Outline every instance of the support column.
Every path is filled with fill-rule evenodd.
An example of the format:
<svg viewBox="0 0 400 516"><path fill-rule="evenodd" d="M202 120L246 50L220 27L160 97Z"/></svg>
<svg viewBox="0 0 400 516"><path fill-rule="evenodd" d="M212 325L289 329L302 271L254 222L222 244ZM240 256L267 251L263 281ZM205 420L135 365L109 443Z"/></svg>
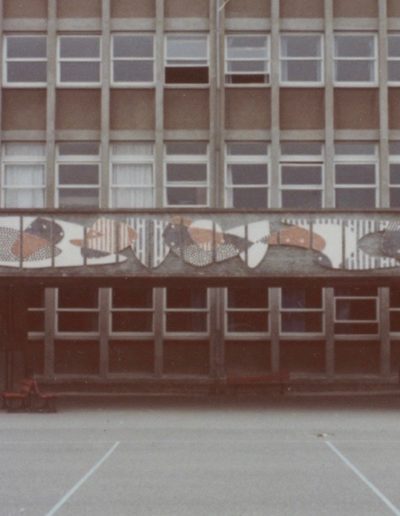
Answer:
<svg viewBox="0 0 400 516"><path fill-rule="evenodd" d="M324 60L325 64L324 69L325 87L324 91L325 111L325 170L324 207L331 208L335 206L334 177L334 98L333 75L333 58L334 44L333 21L333 0L324 0L325 24L325 51Z"/></svg>
<svg viewBox="0 0 400 516"><path fill-rule="evenodd" d="M56 115L56 80L57 58L57 36L56 32L57 10L56 0L48 0L47 40L47 50L48 56L47 63L46 122L46 141L47 145L46 174L46 207L55 207L55 192L56 186L55 161L56 151L55 147Z"/></svg>
<svg viewBox="0 0 400 516"><path fill-rule="evenodd" d="M109 313L111 289L105 288L99 288L99 373L101 377L105 379L107 377L109 370L109 350L110 320Z"/></svg>
<svg viewBox="0 0 400 516"><path fill-rule="evenodd" d="M389 207L390 203L389 192L389 185L390 181L389 174L389 122L388 79L387 65L388 45L387 7L387 0L381 0L378 2L379 10L379 21L378 44L379 53L378 57L379 97L379 107L380 127L379 146L380 150L379 165L379 177L378 181L379 189L379 207L384 208Z"/></svg>
<svg viewBox="0 0 400 516"><path fill-rule="evenodd" d="M163 307L164 309L163 297L164 293L162 288L155 288L154 291L154 373L157 377L161 377L163 373L163 326L164 316Z"/></svg>
<svg viewBox="0 0 400 516"><path fill-rule="evenodd" d="M270 324L271 346L271 368L272 372L278 372L280 368L280 338L279 340L280 333L279 329L280 323L279 298L280 293L278 288L270 288L269 291L270 315Z"/></svg>
<svg viewBox="0 0 400 516"><path fill-rule="evenodd" d="M335 371L335 350L334 327L334 288L325 288L325 336L326 340L325 357L325 372L328 378L333 378Z"/></svg>
<svg viewBox="0 0 400 516"><path fill-rule="evenodd" d="M278 208L280 203L279 180L280 146L280 62L279 50L280 30L280 9L279 0L271 0L271 143L270 154L271 158L270 177L270 208Z"/></svg>
<svg viewBox="0 0 400 516"><path fill-rule="evenodd" d="M390 289L387 287L382 287L378 289L379 299L379 310L378 315L380 323L379 327L380 347L380 375L387 377L391 375L391 366L390 361L391 353L390 330Z"/></svg>
<svg viewBox="0 0 400 516"><path fill-rule="evenodd" d="M155 92L155 203L156 207L162 207L164 203L163 201L164 193L164 179L163 175L164 165L164 78L164 0L156 0L156 48L155 55L159 57L156 61L155 83L156 81Z"/></svg>
<svg viewBox="0 0 400 516"><path fill-rule="evenodd" d="M109 0L102 0L102 34L101 38L102 60L101 76L102 80L101 85L101 181L100 208L107 208L109 205L110 191L110 180L109 176L110 154L109 148L110 142L110 50L111 46L110 23L110 4Z"/></svg>
<svg viewBox="0 0 400 516"><path fill-rule="evenodd" d="M55 372L54 368L55 354L55 345L56 313L56 299L57 291L53 288L45 288L45 325L44 348L44 375L46 379L54 378Z"/></svg>

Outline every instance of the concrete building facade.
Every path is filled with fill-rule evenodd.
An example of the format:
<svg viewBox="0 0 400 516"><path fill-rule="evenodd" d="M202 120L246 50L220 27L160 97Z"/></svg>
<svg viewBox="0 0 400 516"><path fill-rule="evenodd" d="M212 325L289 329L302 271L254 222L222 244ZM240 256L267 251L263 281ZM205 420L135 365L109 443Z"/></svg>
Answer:
<svg viewBox="0 0 400 516"><path fill-rule="evenodd" d="M248 376L288 369L293 381L394 381L400 361L400 288L397 255L400 237L400 2L394 0L51 0L0 0L1 13L1 186L0 236L5 250L0 258L2 331L2 384L11 384L28 365L45 383L59 385L72 382L111 385L136 382L161 387L170 382L208 384L231 375Z"/></svg>

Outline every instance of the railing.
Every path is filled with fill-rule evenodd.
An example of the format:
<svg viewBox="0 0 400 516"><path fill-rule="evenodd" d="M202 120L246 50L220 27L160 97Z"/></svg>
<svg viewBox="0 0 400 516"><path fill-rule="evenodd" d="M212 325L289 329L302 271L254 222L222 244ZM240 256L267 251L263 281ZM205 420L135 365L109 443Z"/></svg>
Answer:
<svg viewBox="0 0 400 516"><path fill-rule="evenodd" d="M116 210L80 211L44 210L0 210L0 276L61 275L135 276L252 277L350 275L369 273L400 276L400 212L385 210L365 212L334 211L288 212L281 210L256 211L220 210L203 209L199 211L164 209L160 210Z"/></svg>

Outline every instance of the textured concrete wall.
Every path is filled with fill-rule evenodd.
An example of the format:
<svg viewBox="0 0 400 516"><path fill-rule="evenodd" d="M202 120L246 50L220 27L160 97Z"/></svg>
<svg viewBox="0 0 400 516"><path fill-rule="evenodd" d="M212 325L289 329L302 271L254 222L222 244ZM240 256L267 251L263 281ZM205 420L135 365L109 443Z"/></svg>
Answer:
<svg viewBox="0 0 400 516"><path fill-rule="evenodd" d="M388 0L388 16L391 17L400 17L400 4L399 0Z"/></svg>
<svg viewBox="0 0 400 516"><path fill-rule="evenodd" d="M194 1L182 0L165 0L165 17L197 17L208 18L209 14L209 0L198 0Z"/></svg>
<svg viewBox="0 0 400 516"><path fill-rule="evenodd" d="M100 130L100 90L72 90L66 89L57 91L56 112L56 129L77 129Z"/></svg>
<svg viewBox="0 0 400 516"><path fill-rule="evenodd" d="M136 18L150 18L155 17L155 0L111 0L111 16L117 18L123 18L127 17Z"/></svg>
<svg viewBox="0 0 400 516"><path fill-rule="evenodd" d="M164 105L164 124L165 129L178 130L189 129L209 129L209 90L187 90L183 89L175 90L165 90Z"/></svg>
<svg viewBox="0 0 400 516"><path fill-rule="evenodd" d="M47 0L4 0L3 9L3 13L5 18L47 18Z"/></svg>
<svg viewBox="0 0 400 516"><path fill-rule="evenodd" d="M121 89L121 90L111 90L110 107L110 125L112 130L128 130L141 129L146 130L155 128L155 107L154 90L135 90Z"/></svg>
<svg viewBox="0 0 400 516"><path fill-rule="evenodd" d="M269 17L271 12L270 0L230 0L230 2L226 5L225 9L225 13L227 17L239 17L248 18Z"/></svg>
<svg viewBox="0 0 400 516"><path fill-rule="evenodd" d="M334 17L348 17L361 18L378 17L378 0L334 0Z"/></svg>
<svg viewBox="0 0 400 516"><path fill-rule="evenodd" d="M389 88L389 123L390 129L400 129L400 88Z"/></svg>
<svg viewBox="0 0 400 516"><path fill-rule="evenodd" d="M303 0L300 2L297 0L282 0L280 6L280 16L284 18L324 18L324 3L320 0Z"/></svg>
<svg viewBox="0 0 400 516"><path fill-rule="evenodd" d="M248 90L247 89L226 89L226 99L225 124L227 129L269 129L271 125L271 112L270 89L256 89Z"/></svg>
<svg viewBox="0 0 400 516"><path fill-rule="evenodd" d="M60 18L101 18L101 0L57 0L57 16Z"/></svg>

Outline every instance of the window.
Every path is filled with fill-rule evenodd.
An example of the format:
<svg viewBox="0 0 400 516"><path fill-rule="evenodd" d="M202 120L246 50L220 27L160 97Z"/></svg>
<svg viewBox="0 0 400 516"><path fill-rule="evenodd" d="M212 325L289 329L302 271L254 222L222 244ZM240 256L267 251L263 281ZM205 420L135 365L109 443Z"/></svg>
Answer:
<svg viewBox="0 0 400 516"><path fill-rule="evenodd" d="M208 83L209 79L208 74L208 40L206 35L177 35L168 35L166 39L165 83L170 83L187 84Z"/></svg>
<svg viewBox="0 0 400 516"><path fill-rule="evenodd" d="M225 304L226 308L225 315L225 330L226 334L241 334L245 333L256 334L265 334L269 332L269 293L267 288L229 288L225 290Z"/></svg>
<svg viewBox="0 0 400 516"><path fill-rule="evenodd" d="M5 143L3 147L2 176L3 194L3 206L6 208L41 208L45 206L45 186L46 180L45 176L46 164L46 147L44 143Z"/></svg>
<svg viewBox="0 0 400 516"><path fill-rule="evenodd" d="M388 80L389 84L400 84L400 34L395 35L389 35L388 40Z"/></svg>
<svg viewBox="0 0 400 516"><path fill-rule="evenodd" d="M153 332L153 315L154 309L153 288L116 288L112 289L110 313L111 313L111 331L113 334L151 333Z"/></svg>
<svg viewBox="0 0 400 516"><path fill-rule="evenodd" d="M100 80L101 53L100 46L100 36L60 36L58 44L58 83L65 85L100 85Z"/></svg>
<svg viewBox="0 0 400 516"><path fill-rule="evenodd" d="M99 301L98 288L87 287L83 288L63 287L56 291L56 304L57 320L56 331L58 334L63 333L98 333L99 311Z"/></svg>
<svg viewBox="0 0 400 516"><path fill-rule="evenodd" d="M334 51L334 72L335 82L339 84L354 85L369 85L376 82L377 78L377 48L375 35L361 34L341 34L335 36Z"/></svg>
<svg viewBox="0 0 400 516"><path fill-rule="evenodd" d="M208 145L204 142L170 142L165 145L166 156L165 201L166 206L206 206L209 204L208 197Z"/></svg>
<svg viewBox="0 0 400 516"><path fill-rule="evenodd" d="M390 331L393 333L400 334L400 290L394 288L390 288Z"/></svg>
<svg viewBox="0 0 400 516"><path fill-rule="evenodd" d="M232 35L226 37L225 64L225 82L231 84L240 83L238 84L249 83L270 83L269 45L267 36L257 35Z"/></svg>
<svg viewBox="0 0 400 516"><path fill-rule="evenodd" d="M45 289L41 287L34 287L31 285L26 291L28 310L28 319L27 323L28 329L28 333L29 337L39 336L37 335L43 336L45 329L45 322L44 324L45 316Z"/></svg>
<svg viewBox="0 0 400 516"><path fill-rule="evenodd" d="M112 83L122 85L150 83L154 83L154 39L152 35L135 35L120 34L112 36Z"/></svg>
<svg viewBox="0 0 400 516"><path fill-rule="evenodd" d="M378 292L376 288L365 287L355 288L340 287L334 289L335 302L334 311L335 335L347 335L374 334L378 334Z"/></svg>
<svg viewBox="0 0 400 516"><path fill-rule="evenodd" d="M168 288L164 290L165 323L164 327L166 334L175 333L200 333L204 334L208 333L208 313L209 309L208 290L205 288L196 288Z"/></svg>
<svg viewBox="0 0 400 516"><path fill-rule="evenodd" d="M33 87L31 86L45 86L47 81L47 47L46 36L33 36L29 35L17 36L5 36L5 46L4 50L5 54L4 65L4 81L5 85Z"/></svg>
<svg viewBox="0 0 400 516"><path fill-rule="evenodd" d="M58 144L58 154L57 179L58 183L57 196L57 205L61 208L94 208L99 207L100 179L99 174L100 163L99 148L99 144L95 142L69 142Z"/></svg>
<svg viewBox="0 0 400 516"><path fill-rule="evenodd" d="M233 142L227 144L226 149L227 156L226 157L225 185L226 185L225 203L227 207L256 209L268 208L269 204L269 168L268 145L266 142Z"/></svg>
<svg viewBox="0 0 400 516"><path fill-rule="evenodd" d="M114 208L141 208L154 206L154 174L153 170L154 162L154 147L152 143L144 143L130 142L128 143L115 143L111 145L111 206Z"/></svg>
<svg viewBox="0 0 400 516"><path fill-rule="evenodd" d="M338 208L351 209L376 208L378 195L377 181L377 147L374 143L360 142L335 143L335 206Z"/></svg>
<svg viewBox="0 0 400 516"><path fill-rule="evenodd" d="M390 157L389 155L390 163L390 177L389 181L390 195L390 207L395 208L400 208L400 142L390 142L389 147Z"/></svg>
<svg viewBox="0 0 400 516"><path fill-rule="evenodd" d="M280 51L281 73L281 83L296 84L309 83L318 84L322 84L323 80L322 63L323 63L322 52L322 37L318 34L313 35L311 34L286 34L281 36Z"/></svg>
<svg viewBox="0 0 400 516"><path fill-rule="evenodd" d="M321 143L315 142L283 142L281 146L280 185L280 206L283 208L317 209L323 207L323 147Z"/></svg>
<svg viewBox="0 0 400 516"><path fill-rule="evenodd" d="M280 288L280 328L281 334L302 333L314 333L319 334L323 332L323 314L324 310L323 295L323 290L320 288Z"/></svg>

